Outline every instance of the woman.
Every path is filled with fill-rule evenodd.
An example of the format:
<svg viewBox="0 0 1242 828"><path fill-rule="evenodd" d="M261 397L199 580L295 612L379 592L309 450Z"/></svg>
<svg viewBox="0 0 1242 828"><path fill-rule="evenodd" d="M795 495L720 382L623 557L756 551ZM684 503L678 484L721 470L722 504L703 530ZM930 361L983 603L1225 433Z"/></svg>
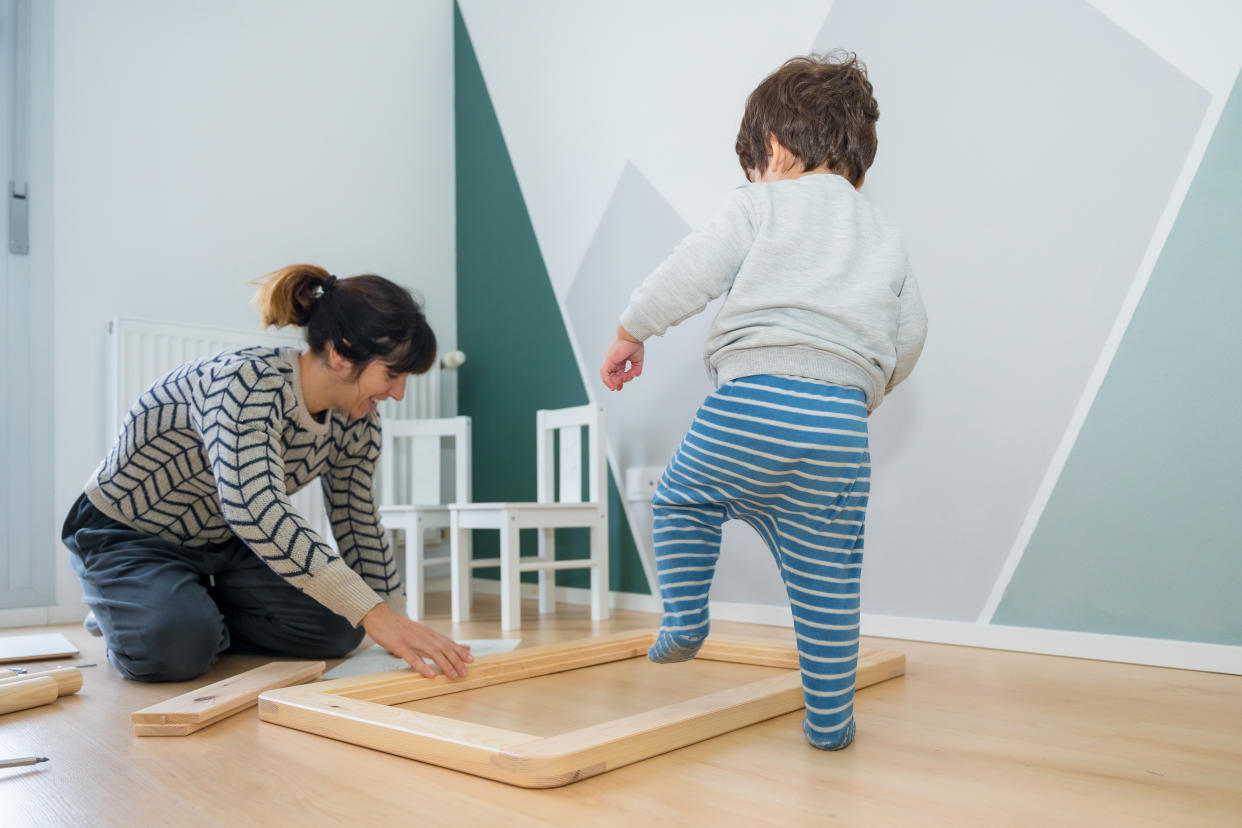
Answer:
<svg viewBox="0 0 1242 828"><path fill-rule="evenodd" d="M403 396L407 374L425 372L434 362L437 342L419 306L407 290L374 274L338 279L317 266L294 265L265 276L257 297L264 325L304 327L308 349L251 347L228 351L183 365L155 382L130 410L116 444L94 473L66 519L62 533L94 618L87 621L106 639L109 660L122 675L140 681L183 681L201 675L223 651L305 658L338 658L358 646L365 634L427 676L435 674L422 658L428 656L450 677L465 675L470 650L404 616L402 584L373 503L372 480L382 441L376 402ZM319 477L339 552L327 545L292 508L288 496Z"/></svg>

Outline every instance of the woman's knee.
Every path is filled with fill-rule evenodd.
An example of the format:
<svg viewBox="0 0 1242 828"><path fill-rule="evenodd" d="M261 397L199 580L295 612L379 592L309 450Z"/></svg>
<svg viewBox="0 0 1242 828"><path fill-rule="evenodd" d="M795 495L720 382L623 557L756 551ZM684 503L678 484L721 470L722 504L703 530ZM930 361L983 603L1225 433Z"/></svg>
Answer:
<svg viewBox="0 0 1242 828"><path fill-rule="evenodd" d="M334 615L326 620L318 633L307 641L307 646L315 651L307 653L304 657L321 658L334 658L342 656L359 646L365 635L365 631L360 627L355 627L342 617Z"/></svg>
<svg viewBox="0 0 1242 828"><path fill-rule="evenodd" d="M172 607L153 610L144 620L141 628L128 635L115 635L116 641L109 641L108 659L125 678L147 682L170 682L191 680L203 674L228 645L227 632L219 612L213 607Z"/></svg>

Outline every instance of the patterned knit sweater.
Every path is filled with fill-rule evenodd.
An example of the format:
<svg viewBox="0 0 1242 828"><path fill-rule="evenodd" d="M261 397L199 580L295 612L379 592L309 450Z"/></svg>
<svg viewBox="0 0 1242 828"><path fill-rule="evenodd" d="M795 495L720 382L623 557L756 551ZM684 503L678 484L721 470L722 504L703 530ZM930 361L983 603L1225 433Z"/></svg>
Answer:
<svg viewBox="0 0 1242 828"><path fill-rule="evenodd" d="M277 573L294 586L357 626L364 614L382 600L400 610L401 580L375 510L371 485L382 442L378 414L352 421L344 411L330 410L322 424L310 415L302 395L298 350L289 348L249 347L221 353L181 366L155 382L138 400L126 418L116 444L87 482L86 495L99 510L124 524L189 547L206 547L239 537ZM288 497L319 477L339 555L292 508Z"/></svg>

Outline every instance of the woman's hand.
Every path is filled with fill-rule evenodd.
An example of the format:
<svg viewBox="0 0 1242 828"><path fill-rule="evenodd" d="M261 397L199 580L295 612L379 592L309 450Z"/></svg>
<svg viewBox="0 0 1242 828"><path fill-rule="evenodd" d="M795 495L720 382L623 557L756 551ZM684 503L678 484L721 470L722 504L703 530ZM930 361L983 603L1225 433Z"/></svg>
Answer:
<svg viewBox="0 0 1242 828"><path fill-rule="evenodd" d="M469 647L461 645L427 627L395 613L385 603L379 603L364 615L361 624L371 639L394 655L403 659L412 667L425 677L434 677L435 671L424 662L423 656L431 658L443 674L451 678L465 677L467 670L466 664L473 661Z"/></svg>
<svg viewBox="0 0 1242 828"><path fill-rule="evenodd" d="M619 324L616 337L607 350L600 373L604 385L610 390L620 391L624 384L641 375L643 366L644 354L644 345L633 337Z"/></svg>

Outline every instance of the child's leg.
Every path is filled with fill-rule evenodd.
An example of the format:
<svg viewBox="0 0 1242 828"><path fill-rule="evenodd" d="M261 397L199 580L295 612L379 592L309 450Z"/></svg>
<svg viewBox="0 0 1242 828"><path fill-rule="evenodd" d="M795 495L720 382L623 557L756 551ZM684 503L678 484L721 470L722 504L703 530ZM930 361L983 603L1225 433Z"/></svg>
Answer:
<svg viewBox="0 0 1242 828"><path fill-rule="evenodd" d="M862 557L862 532L870 475L865 401L861 391L785 377L757 376L737 381L712 400L712 420L718 425L715 445L702 447L702 461L727 492L727 509L756 529L770 546L790 598L806 701L805 734L812 745L825 749L845 748L854 738L853 699L858 647L859 585Z"/></svg>
<svg viewBox="0 0 1242 828"><path fill-rule="evenodd" d="M708 593L718 557L724 511L721 507L708 504L686 505L660 505L679 493L669 487L667 474L654 507L654 537L656 561L664 613L657 641L649 650L648 655L653 662L668 663L683 661L694 657L709 632Z"/></svg>
<svg viewBox="0 0 1242 828"><path fill-rule="evenodd" d="M854 738L853 704L859 643L859 578L862 563L861 534L853 551L836 547L843 539L827 534L814 534L795 520L780 520L778 524L781 530L781 568L790 600L802 674L806 707L803 729L809 742L820 749L835 750L847 747Z"/></svg>

